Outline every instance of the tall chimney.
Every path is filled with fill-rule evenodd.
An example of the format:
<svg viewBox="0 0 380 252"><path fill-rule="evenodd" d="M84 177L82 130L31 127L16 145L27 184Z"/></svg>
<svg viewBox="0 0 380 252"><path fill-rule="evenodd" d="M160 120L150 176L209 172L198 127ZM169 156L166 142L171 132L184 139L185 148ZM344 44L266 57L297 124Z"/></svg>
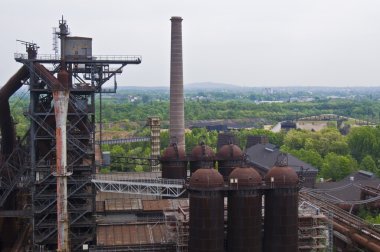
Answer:
<svg viewBox="0 0 380 252"><path fill-rule="evenodd" d="M184 112L184 104L183 81L183 72L182 49L182 18L177 16L171 17L171 48L170 83L170 125L169 129L170 137L171 141L176 141L178 148L185 150L185 139Z"/></svg>

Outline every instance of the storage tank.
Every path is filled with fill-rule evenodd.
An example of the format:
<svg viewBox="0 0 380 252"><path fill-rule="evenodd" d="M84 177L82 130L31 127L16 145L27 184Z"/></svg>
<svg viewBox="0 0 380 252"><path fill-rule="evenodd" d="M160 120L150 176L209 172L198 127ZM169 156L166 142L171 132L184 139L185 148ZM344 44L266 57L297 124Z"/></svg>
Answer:
<svg viewBox="0 0 380 252"><path fill-rule="evenodd" d="M228 209L227 247L229 252L261 252L261 244L262 236L261 232L262 226L262 194L260 188L262 184L262 178L257 171L252 168L235 168L229 176Z"/></svg>
<svg viewBox="0 0 380 252"><path fill-rule="evenodd" d="M291 252L298 251L298 177L293 168L283 165L277 163L274 167L269 170L264 179L266 185L265 198L265 209L264 232L264 251L269 252Z"/></svg>
<svg viewBox="0 0 380 252"><path fill-rule="evenodd" d="M215 158L215 154L211 147L207 146L204 142L201 142L201 143L192 149L191 155L189 159L190 167L190 173L191 175L197 170L201 168L214 168Z"/></svg>
<svg viewBox="0 0 380 252"><path fill-rule="evenodd" d="M185 152L183 148L178 148L177 144L173 142L170 146L165 149L163 155L160 159L160 161L162 165L162 178L175 179L186 179L187 177L187 162Z"/></svg>
<svg viewBox="0 0 380 252"><path fill-rule="evenodd" d="M190 195L189 197L190 201L189 238L189 252L224 252L224 193L223 195L224 184L223 177L214 169L204 168L199 169L191 176L188 190Z"/></svg>
<svg viewBox="0 0 380 252"><path fill-rule="evenodd" d="M241 167L243 162L243 153L240 148L236 145L232 144L228 144L221 147L217 154L218 168L219 171L225 180L227 180L229 175L235 167Z"/></svg>

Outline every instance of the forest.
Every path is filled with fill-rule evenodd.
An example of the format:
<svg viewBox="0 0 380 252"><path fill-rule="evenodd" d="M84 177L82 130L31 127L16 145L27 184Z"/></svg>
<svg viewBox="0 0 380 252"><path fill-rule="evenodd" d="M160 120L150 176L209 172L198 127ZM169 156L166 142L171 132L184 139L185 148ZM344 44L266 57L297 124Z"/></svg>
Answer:
<svg viewBox="0 0 380 252"><path fill-rule="evenodd" d="M257 123L246 128L236 129L232 131L236 136L241 148L245 148L247 136L252 135L265 135L269 137L269 142L276 145L284 152L289 153L319 169L318 177L327 180L337 181L360 169L372 172L380 177L380 127L375 125L379 125L380 119L380 101L375 92L367 91L354 93L339 89L329 92L322 88L317 94L313 89L313 94L306 90L285 90L273 93L261 90L252 92L243 90L235 91L190 91L186 93L185 102L185 121L225 119L257 119ZM150 136L149 128L144 125L148 116L159 116L162 121L161 144L161 152L169 145L168 122L168 114L169 106L168 93L166 89L148 90L137 88L123 91L118 94L103 96L101 110L98 96L96 100L96 111L97 133L102 123L104 136L108 138L119 138L126 135L131 136ZM283 120L295 120L299 118L322 114L334 114L362 120L367 122L368 126L359 126L345 122L349 129L343 132L337 128L337 124L331 123L321 131L292 130L284 132L275 133L264 129L264 125L272 125ZM140 171L149 170L149 166L144 161L138 160L131 164L126 161L128 157L137 157L146 158L150 157L150 142L145 142L116 145L102 145L102 151L110 151L112 162L111 167L100 167L101 172L107 173L111 171ZM24 93L11 97L10 102L13 117L16 124L18 137L25 135L30 124L27 116L29 97ZM188 153L202 140L216 151L218 131L208 131L204 128L195 128L186 132L186 149ZM364 208L362 212L364 218L371 222L378 222L379 216L368 214ZM102 112L102 122L98 121ZM328 96L334 94L333 98Z"/></svg>
<svg viewBox="0 0 380 252"><path fill-rule="evenodd" d="M247 129L234 130L234 134L239 138L240 147L244 149L247 135L267 135L271 143L277 145L282 151L290 153L302 160L311 164L320 171L318 176L328 179L337 180L341 179L353 171L361 169L379 174L380 160L380 128L371 126L359 127L347 125L351 129L343 134L336 128L336 124L331 124L330 127L318 132L298 130L286 132L274 133L263 129L264 124L273 124L285 120L292 120L308 116L324 114L335 114L363 120L373 124L379 124L380 118L380 99L367 89L350 90L340 89L311 89L313 92L302 89L292 89L275 91L253 89L248 92L244 89L215 91L190 90L186 92L185 105L185 122L200 120L257 118L260 123L253 125ZM126 90L122 89L120 93L102 96L102 109L97 98L96 102L96 118L99 130L99 117L101 111L104 133L108 133L113 138L117 138L119 132L126 132L130 136L149 136L149 129L144 125L148 116L158 116L162 119L161 150L168 146L168 117L169 103L167 89L158 89L152 90L140 88L133 88ZM148 142L108 146L101 146L104 151L109 150L115 161L110 168L121 171L146 169L143 164L139 165L129 165L122 161L126 156L149 157L150 147ZM26 114L29 101L25 91L12 97L10 101L12 112L19 136L24 136L29 126ZM218 132L201 129L186 130L187 153L202 140L215 149ZM261 102L270 99L279 102ZM304 97L313 98L304 102ZM334 99L327 95L334 94Z"/></svg>

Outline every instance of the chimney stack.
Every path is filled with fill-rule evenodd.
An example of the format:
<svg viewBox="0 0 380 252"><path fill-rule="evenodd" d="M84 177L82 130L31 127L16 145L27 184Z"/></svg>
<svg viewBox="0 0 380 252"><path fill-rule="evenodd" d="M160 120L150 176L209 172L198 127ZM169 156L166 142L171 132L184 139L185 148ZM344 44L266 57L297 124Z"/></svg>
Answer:
<svg viewBox="0 0 380 252"><path fill-rule="evenodd" d="M185 139L184 108L183 76L182 46L182 18L177 16L171 17L171 54L170 77L170 125L169 129L170 137L171 141L176 141L178 148L185 150Z"/></svg>

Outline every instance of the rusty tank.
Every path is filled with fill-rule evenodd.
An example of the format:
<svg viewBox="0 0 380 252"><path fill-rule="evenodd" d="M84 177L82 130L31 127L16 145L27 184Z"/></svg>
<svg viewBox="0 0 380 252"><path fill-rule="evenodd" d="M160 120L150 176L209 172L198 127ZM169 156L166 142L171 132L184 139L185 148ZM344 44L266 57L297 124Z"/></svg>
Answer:
<svg viewBox="0 0 380 252"><path fill-rule="evenodd" d="M163 155L160 159L160 161L162 165L162 178L173 179L186 179L187 177L187 161L185 152L183 148L178 148L177 144L173 142L170 146L165 149Z"/></svg>
<svg viewBox="0 0 380 252"><path fill-rule="evenodd" d="M278 164L269 170L264 179L266 185L265 198L265 210L263 251L270 252L291 252L298 251L298 185L299 179L294 169L285 165Z"/></svg>
<svg viewBox="0 0 380 252"><path fill-rule="evenodd" d="M204 142L201 142L200 144L194 147L189 158L190 169L190 173L191 175L197 170L201 168L214 168L215 162L215 154L211 147L207 146Z"/></svg>
<svg viewBox="0 0 380 252"><path fill-rule="evenodd" d="M199 169L191 176L188 190L190 195L189 198L190 202L189 237L189 252L224 252L224 180L220 173L214 169L204 168Z"/></svg>
<svg viewBox="0 0 380 252"><path fill-rule="evenodd" d="M262 226L262 193L260 188L262 184L262 178L257 171L252 168L235 168L229 176L228 209L228 221L227 244L228 252L261 252L261 244L262 236L261 232Z"/></svg>
<svg viewBox="0 0 380 252"><path fill-rule="evenodd" d="M224 180L228 180L228 177L235 167L241 167L243 163L244 156L242 151L239 146L238 146L234 144L226 144L228 145L223 145L218 152L216 156L216 158L218 162L218 169L222 176L223 176Z"/></svg>

